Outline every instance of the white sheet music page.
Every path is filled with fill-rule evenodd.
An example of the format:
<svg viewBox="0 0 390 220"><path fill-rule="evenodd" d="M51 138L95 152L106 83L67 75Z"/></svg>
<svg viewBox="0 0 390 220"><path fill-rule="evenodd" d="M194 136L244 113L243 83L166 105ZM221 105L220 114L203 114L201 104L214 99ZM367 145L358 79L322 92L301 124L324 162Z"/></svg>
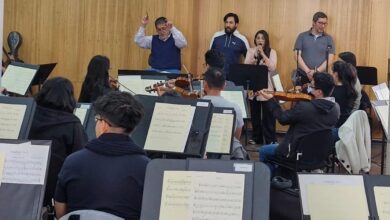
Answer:
<svg viewBox="0 0 390 220"><path fill-rule="evenodd" d="M387 85L385 84L387 83L382 83L380 84L372 87L372 88L377 99L378 100L389 100L389 89Z"/></svg>
<svg viewBox="0 0 390 220"><path fill-rule="evenodd" d="M245 174L229 173L203 172L192 171L165 171L164 174L159 220L184 219L202 219L225 220L231 220L242 219L245 179Z"/></svg>
<svg viewBox="0 0 390 220"><path fill-rule="evenodd" d="M74 112L74 116L75 114L80 120L82 124L83 126L84 124L86 115L88 111L88 109L84 108L75 108Z"/></svg>
<svg viewBox="0 0 390 220"><path fill-rule="evenodd" d="M0 103L0 139L18 139L19 134L21 129L21 126L23 121L27 106L25 105Z"/></svg>
<svg viewBox="0 0 390 220"><path fill-rule="evenodd" d="M389 104L385 104L387 105L374 105L375 110L377 113L379 117L386 134L388 137L388 124L389 108Z"/></svg>
<svg viewBox="0 0 390 220"><path fill-rule="evenodd" d="M142 79L140 75L119 75L118 78L119 83L123 85L119 87L119 90L122 91L138 94L145 95L157 96L157 92L153 92L149 93L145 91L145 87L150 86L159 82L159 80L143 79ZM131 91L128 90L130 89Z"/></svg>
<svg viewBox="0 0 390 220"><path fill-rule="evenodd" d="M376 205L379 218L380 219L390 219L390 187L380 186L374 186L374 190L375 200Z"/></svg>
<svg viewBox="0 0 390 220"><path fill-rule="evenodd" d="M22 144L12 144L0 143L0 152L5 154L5 161L2 182L5 183L28 184L32 184L43 185L44 183L47 166L49 150L49 145L32 145L30 142Z"/></svg>
<svg viewBox="0 0 390 220"><path fill-rule="evenodd" d="M150 125L145 143L144 149L149 150L163 151L172 152L184 152L186 144L190 130L195 111L195 107L190 105L169 104L156 102L155 105Z"/></svg>
<svg viewBox="0 0 390 220"><path fill-rule="evenodd" d="M206 152L221 153L226 153L226 154L230 153L230 148L232 137L232 131L234 123L234 114L213 113L212 119L210 127L209 134L207 140L206 148Z"/></svg>
<svg viewBox="0 0 390 220"><path fill-rule="evenodd" d="M2 87L6 88L8 92L17 93L15 94L25 95L25 94L33 79L37 71L36 69L27 68L25 67L15 66L11 64L7 68L2 78Z"/></svg>
<svg viewBox="0 0 390 220"><path fill-rule="evenodd" d="M222 91L221 92L221 96L228 100L229 101L237 104L240 108L242 113L242 117L244 118L248 118L247 113L245 107L245 100L243 95L243 91L228 91L224 90Z"/></svg>

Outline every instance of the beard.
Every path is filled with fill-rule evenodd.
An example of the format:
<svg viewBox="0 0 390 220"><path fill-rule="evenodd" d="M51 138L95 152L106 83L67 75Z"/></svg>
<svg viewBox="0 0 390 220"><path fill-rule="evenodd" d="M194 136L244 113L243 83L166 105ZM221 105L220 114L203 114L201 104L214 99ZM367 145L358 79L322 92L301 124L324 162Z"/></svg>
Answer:
<svg viewBox="0 0 390 220"><path fill-rule="evenodd" d="M225 27L225 33L227 34L231 34L238 28L234 27L232 28L226 27Z"/></svg>

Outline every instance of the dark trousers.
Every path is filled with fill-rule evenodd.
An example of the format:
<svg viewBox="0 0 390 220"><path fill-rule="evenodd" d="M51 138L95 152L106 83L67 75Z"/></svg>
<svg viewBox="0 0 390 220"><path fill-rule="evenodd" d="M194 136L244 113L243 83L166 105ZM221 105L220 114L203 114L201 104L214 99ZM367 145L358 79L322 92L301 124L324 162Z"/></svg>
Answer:
<svg viewBox="0 0 390 220"><path fill-rule="evenodd" d="M276 142L276 121L272 114L265 105L267 103L265 102L255 100L251 100L253 101L250 101L251 111L251 118L253 131L252 138L256 143L261 144L269 144L275 142Z"/></svg>

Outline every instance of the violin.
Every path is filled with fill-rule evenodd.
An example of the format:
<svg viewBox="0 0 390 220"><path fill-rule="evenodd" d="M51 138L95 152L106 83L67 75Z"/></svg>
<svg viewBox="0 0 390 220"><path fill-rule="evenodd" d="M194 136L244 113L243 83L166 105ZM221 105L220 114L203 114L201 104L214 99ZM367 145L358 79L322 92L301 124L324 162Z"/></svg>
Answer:
<svg viewBox="0 0 390 220"><path fill-rule="evenodd" d="M311 101L313 98L313 96L309 95L310 94L300 93L284 92L274 91L276 92L270 91L266 91L267 93L275 95L274 96L274 98L284 101ZM260 92L253 92L252 90L248 90L248 97L254 97L260 95Z"/></svg>
<svg viewBox="0 0 390 220"><path fill-rule="evenodd" d="M194 99L199 98L200 96L199 92L195 91L188 91L182 88L176 86L172 87L168 87L167 84L167 82L163 82L161 81L157 83L150 86L145 87L145 91L150 93L152 92L156 92L172 90L180 94L183 98Z"/></svg>

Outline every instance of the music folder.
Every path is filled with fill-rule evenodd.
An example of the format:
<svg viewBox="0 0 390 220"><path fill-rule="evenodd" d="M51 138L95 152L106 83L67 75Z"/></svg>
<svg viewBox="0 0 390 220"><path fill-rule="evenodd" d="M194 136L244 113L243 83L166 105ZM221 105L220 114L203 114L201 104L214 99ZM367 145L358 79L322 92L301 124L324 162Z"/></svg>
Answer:
<svg viewBox="0 0 390 220"><path fill-rule="evenodd" d="M137 144L146 150L152 152L156 152L173 155L178 155L186 157L202 157L204 153L212 115L212 105L210 100L203 100L199 99L195 100L184 99L180 97L171 97L161 96L161 97L142 95L136 95L135 98L143 104L145 113L144 117L131 136L135 142ZM182 120L190 120L189 123L182 124ZM178 112L172 109L179 109L184 111ZM168 109L168 111L160 111L164 109ZM157 110L159 114L153 114ZM188 133L183 134L183 130ZM185 127L180 127L182 125Z"/></svg>
<svg viewBox="0 0 390 220"><path fill-rule="evenodd" d="M141 214L141 220L157 220L163 217L163 208L169 206L174 209L177 214L183 214L183 208L188 207L187 213L192 214L198 214L208 209L204 214L207 215L207 219L230 219L261 220L269 219L270 179L270 170L266 165L260 162L244 161L189 159L184 160L174 159L154 159L147 165L145 180ZM168 188L163 184L170 181L163 180L172 172L176 173L188 174L195 173L199 178L193 185L211 186L215 186L214 191L211 187L205 190L201 189L192 193L188 196L188 191L180 191L188 186L191 188L191 184L186 186L178 186L183 184L189 183L188 180L173 181L172 183L179 187L168 187L171 192L176 189L180 192L175 195L169 196L162 194ZM237 176L244 176L243 193L240 201L236 189L227 191L228 182L218 184L210 183L208 176L213 176L219 174ZM226 214L239 206L243 207L239 217ZM231 202L238 202L242 204L231 205ZM215 197L216 194L222 194L222 197ZM169 197L170 201L162 202ZM207 193L208 189L215 193ZM179 201L183 200L185 201L177 203L173 200ZM188 197L193 199L186 200ZM208 203L206 206L203 202ZM186 218L177 218L180 219L188 219Z"/></svg>
<svg viewBox="0 0 390 220"><path fill-rule="evenodd" d="M25 95L32 82L33 78L34 78L39 67L38 65L26 64L24 63L12 62L7 68L3 76L2 77L2 87L6 88L8 92L14 93L20 95Z"/></svg>
<svg viewBox="0 0 390 220"><path fill-rule="evenodd" d="M50 63L46 64L41 64L40 63L39 68L33 80L32 81L32 85L40 85L44 83L51 73L57 64L58 63Z"/></svg>

